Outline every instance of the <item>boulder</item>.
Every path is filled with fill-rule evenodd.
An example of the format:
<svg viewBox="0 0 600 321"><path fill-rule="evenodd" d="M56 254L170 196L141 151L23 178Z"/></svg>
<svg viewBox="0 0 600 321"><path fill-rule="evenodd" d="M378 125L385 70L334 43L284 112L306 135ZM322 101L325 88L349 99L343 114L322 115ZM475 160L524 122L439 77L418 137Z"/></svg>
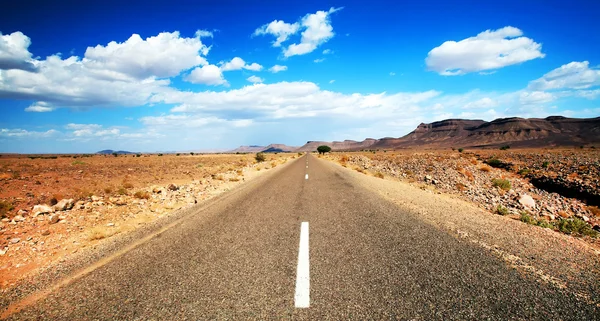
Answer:
<svg viewBox="0 0 600 321"><path fill-rule="evenodd" d="M167 187L167 189L171 191L175 191L179 189L177 185L173 184L169 184Z"/></svg>
<svg viewBox="0 0 600 321"><path fill-rule="evenodd" d="M528 209L534 209L536 204L533 198L529 195L528 194L525 194L521 195L518 201L522 206Z"/></svg>
<svg viewBox="0 0 600 321"><path fill-rule="evenodd" d="M54 214L49 217L50 224L54 224L58 223L60 219L59 216L60 215Z"/></svg>
<svg viewBox="0 0 600 321"><path fill-rule="evenodd" d="M53 213L54 211L55 210L51 207L47 205L35 205L32 211L34 216L35 216L43 214Z"/></svg>
<svg viewBox="0 0 600 321"><path fill-rule="evenodd" d="M60 211L71 210L74 206L74 200L72 199L63 199L53 206L54 210L56 211Z"/></svg>

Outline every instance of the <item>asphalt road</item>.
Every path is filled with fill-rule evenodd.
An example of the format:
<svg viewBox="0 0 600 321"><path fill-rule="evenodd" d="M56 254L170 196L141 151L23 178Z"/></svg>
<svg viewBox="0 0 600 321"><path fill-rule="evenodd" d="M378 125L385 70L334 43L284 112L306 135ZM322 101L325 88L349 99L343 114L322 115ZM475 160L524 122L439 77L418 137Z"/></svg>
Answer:
<svg viewBox="0 0 600 321"><path fill-rule="evenodd" d="M516 271L484 249L440 231L354 183L342 170L308 154L267 177L250 182L242 189L216 201L208 209L187 217L178 224L136 248L13 315L10 319L81 320L150 320L259 319L360 320L377 319L438 320L534 319L591 320L600 318L600 310L559 289ZM301 222L308 222L308 258L309 290L309 308L297 308L295 303Z"/></svg>

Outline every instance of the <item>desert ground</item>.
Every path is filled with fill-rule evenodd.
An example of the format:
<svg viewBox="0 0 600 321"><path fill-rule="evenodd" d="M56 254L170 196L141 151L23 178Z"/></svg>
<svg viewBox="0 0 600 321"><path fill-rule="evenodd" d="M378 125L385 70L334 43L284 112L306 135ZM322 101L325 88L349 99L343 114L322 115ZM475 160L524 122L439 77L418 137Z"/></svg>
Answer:
<svg viewBox="0 0 600 321"><path fill-rule="evenodd" d="M1 155L0 163L0 289L13 287L17 282L68 259L72 255L92 247L116 235L124 234L166 216L180 208L200 203L294 158L297 154L267 154L265 162L256 162L254 154L224 154L202 155L181 154L141 155L37 155Z"/></svg>
<svg viewBox="0 0 600 321"><path fill-rule="evenodd" d="M582 238L598 247L600 244L598 240L600 229L600 212L597 206L600 199L600 152L595 149L570 148L572 149L541 149L503 150L494 149L466 150L423 150L367 151L346 153L340 152L328 154L326 158L363 173L383 178L399 179L435 193L453 194L492 213L511 217L516 220L561 232Z"/></svg>

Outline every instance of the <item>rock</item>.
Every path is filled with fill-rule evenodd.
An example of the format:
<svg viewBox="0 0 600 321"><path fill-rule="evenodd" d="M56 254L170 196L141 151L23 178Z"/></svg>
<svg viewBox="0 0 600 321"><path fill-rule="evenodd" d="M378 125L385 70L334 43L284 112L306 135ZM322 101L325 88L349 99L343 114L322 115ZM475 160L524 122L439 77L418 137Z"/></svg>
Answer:
<svg viewBox="0 0 600 321"><path fill-rule="evenodd" d="M79 209L85 209L85 202L81 201L79 201L76 203L75 204L74 208Z"/></svg>
<svg viewBox="0 0 600 321"><path fill-rule="evenodd" d="M0 256L4 256L8 250L8 247L3 248L5 249L0 250Z"/></svg>
<svg viewBox="0 0 600 321"><path fill-rule="evenodd" d="M55 205L53 207L55 211L60 211L71 210L74 206L74 200L72 199L64 199L60 201Z"/></svg>
<svg viewBox="0 0 600 321"><path fill-rule="evenodd" d="M120 199L116 200L115 204L119 206L122 206L127 205L127 201L123 198L118 198Z"/></svg>
<svg viewBox="0 0 600 321"><path fill-rule="evenodd" d="M521 195L518 201L518 202L526 208L531 209L535 208L535 204L536 205L534 200L530 195L524 194L522 195Z"/></svg>
<svg viewBox="0 0 600 321"><path fill-rule="evenodd" d="M101 198L97 196L93 195L91 198L91 199L93 202L97 202L101 200Z"/></svg>
<svg viewBox="0 0 600 321"><path fill-rule="evenodd" d="M173 184L169 184L167 187L167 189L171 191L175 191L179 189L177 185Z"/></svg>
<svg viewBox="0 0 600 321"><path fill-rule="evenodd" d="M58 223L60 219L58 214L57 216L56 214L51 216L50 215L49 222L50 220L50 224L54 224Z"/></svg>
<svg viewBox="0 0 600 321"><path fill-rule="evenodd" d="M542 213L542 216L548 218L548 220L552 221L555 220L555 215L551 214L544 213L543 215Z"/></svg>
<svg viewBox="0 0 600 321"><path fill-rule="evenodd" d="M50 230L46 229L42 231L41 234L42 236L46 236L50 234Z"/></svg>
<svg viewBox="0 0 600 321"><path fill-rule="evenodd" d="M16 244L20 242L20 238L12 238L10 241L11 244Z"/></svg>
<svg viewBox="0 0 600 321"><path fill-rule="evenodd" d="M580 217L583 221L588 222L591 220L586 216L584 215L579 215L579 219Z"/></svg>
<svg viewBox="0 0 600 321"><path fill-rule="evenodd" d="M107 225L108 227L112 227L116 225L113 223L108 223Z"/></svg>
<svg viewBox="0 0 600 321"><path fill-rule="evenodd" d="M153 187L152 192L156 194L158 194L162 193L162 191L163 189L159 187Z"/></svg>
<svg viewBox="0 0 600 321"><path fill-rule="evenodd" d="M51 207L46 205L35 205L33 208L32 212L34 213L34 217L35 216L43 214L53 213L54 211L55 210Z"/></svg>
<svg viewBox="0 0 600 321"><path fill-rule="evenodd" d="M12 219L15 221L21 222L26 220L25 219L23 216L19 215L16 216Z"/></svg>
<svg viewBox="0 0 600 321"><path fill-rule="evenodd" d="M26 210L22 209L18 211L17 214L23 216L27 215L28 213Z"/></svg>

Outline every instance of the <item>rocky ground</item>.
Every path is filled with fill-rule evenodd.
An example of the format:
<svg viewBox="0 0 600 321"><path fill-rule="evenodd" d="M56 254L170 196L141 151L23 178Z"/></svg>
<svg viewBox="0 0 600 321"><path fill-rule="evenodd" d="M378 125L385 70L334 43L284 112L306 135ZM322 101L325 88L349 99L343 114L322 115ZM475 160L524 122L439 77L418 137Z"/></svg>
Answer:
<svg viewBox="0 0 600 321"><path fill-rule="evenodd" d="M294 158L293 154L268 155L266 162L256 163L253 155L195 155L177 156L173 155L140 157L130 156L109 157L97 156L80 159L61 157L54 159L0 158L0 199L2 206L0 226L0 288L8 288L17 281L71 254L81 251L117 234L132 231L140 226L163 217L180 208L201 202L225 191L242 182Z"/></svg>
<svg viewBox="0 0 600 321"><path fill-rule="evenodd" d="M567 182L589 192L588 197L599 193L600 153L593 150L547 150L545 151L536 150L508 151L488 150L466 151L391 151L344 153L333 153L326 157L358 171L381 177L389 177L407 181L434 192L440 192L454 194L495 214L507 215L527 223L583 237L595 245L600 246L597 236L600 229L600 212L597 207L590 205L583 197L579 199L540 189L532 184L532 180L543 178L557 182Z"/></svg>

